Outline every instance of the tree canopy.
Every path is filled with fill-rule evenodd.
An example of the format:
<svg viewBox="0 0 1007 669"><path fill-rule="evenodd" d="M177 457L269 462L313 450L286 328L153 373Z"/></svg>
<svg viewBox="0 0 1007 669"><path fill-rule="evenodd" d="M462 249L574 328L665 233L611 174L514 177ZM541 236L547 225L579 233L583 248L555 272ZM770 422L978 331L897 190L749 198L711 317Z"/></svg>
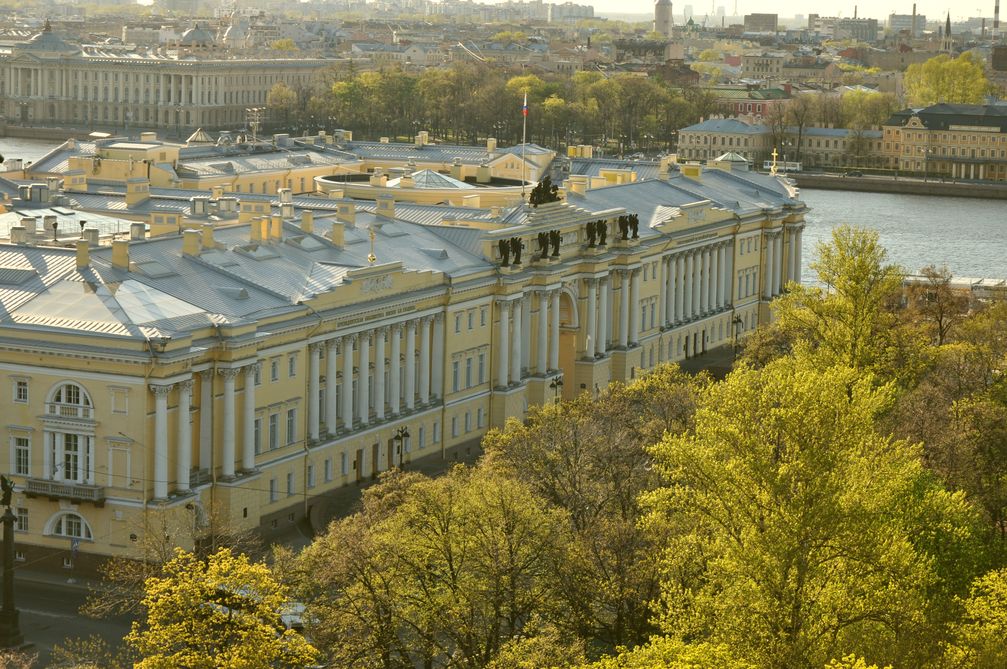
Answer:
<svg viewBox="0 0 1007 669"><path fill-rule="evenodd" d="M913 106L927 106L939 103L960 104L980 104L991 88L985 73L984 64L980 58L971 52L966 52L955 58L943 53L922 63L916 63L909 66L904 77L905 96Z"/></svg>

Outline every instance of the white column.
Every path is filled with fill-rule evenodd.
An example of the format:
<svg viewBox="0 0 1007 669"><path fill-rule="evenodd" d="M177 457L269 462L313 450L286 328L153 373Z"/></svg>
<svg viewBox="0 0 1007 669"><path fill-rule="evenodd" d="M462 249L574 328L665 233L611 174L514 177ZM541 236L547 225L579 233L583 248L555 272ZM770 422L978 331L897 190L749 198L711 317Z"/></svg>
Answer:
<svg viewBox="0 0 1007 669"><path fill-rule="evenodd" d="M415 358L416 346L416 320L410 320L406 324L405 359L405 405L407 410L412 411L415 407L416 385L416 362Z"/></svg>
<svg viewBox="0 0 1007 669"><path fill-rule="evenodd" d="M551 321L549 368L554 371L559 370L559 350L560 328L560 290L554 290L551 295L550 315Z"/></svg>
<svg viewBox="0 0 1007 669"><path fill-rule="evenodd" d="M629 270L621 270L620 316L619 335L619 344L620 348L624 349L628 348L629 342L629 336L630 304L631 300L630 291L630 282L631 278Z"/></svg>
<svg viewBox="0 0 1007 669"><path fill-rule="evenodd" d="M326 354L326 429L329 435L335 435L338 430L338 359L338 338L332 338L326 342L327 349Z"/></svg>
<svg viewBox="0 0 1007 669"><path fill-rule="evenodd" d="M522 312L521 329L521 366L522 370L528 370L530 366L531 340L531 299L530 295L524 295L521 300Z"/></svg>
<svg viewBox="0 0 1007 669"><path fill-rule="evenodd" d="M764 236L765 258L765 262L762 268L763 279L763 298L768 299L772 297L773 284L772 275L774 264L774 245L771 238L768 234Z"/></svg>
<svg viewBox="0 0 1007 669"><path fill-rule="evenodd" d="M597 295L597 281L593 278L589 278L585 280L587 287L587 315L585 345L585 358L592 361L595 357L597 347L596 343L597 331L597 311L596 307Z"/></svg>
<svg viewBox="0 0 1007 669"><path fill-rule="evenodd" d="M374 384L374 400L376 420L379 422L385 420L385 341L387 329L383 327L376 330L374 334L375 338L375 361Z"/></svg>
<svg viewBox="0 0 1007 669"><path fill-rule="evenodd" d="M242 469L246 471L255 470L254 423L256 405L255 392L255 373L259 363L254 363L245 367L245 387L243 405L243 436Z"/></svg>
<svg viewBox="0 0 1007 669"><path fill-rule="evenodd" d="M693 315L693 283L694 275L693 271L694 259L694 252L691 251L685 254L683 281L683 310L682 308L683 320L687 321L692 319Z"/></svg>
<svg viewBox="0 0 1007 669"><path fill-rule="evenodd" d="M640 319L640 293L641 269L632 270L630 298L630 331L629 336L631 345L636 345L639 340L639 335L641 326Z"/></svg>
<svg viewBox="0 0 1007 669"><path fill-rule="evenodd" d="M439 313L434 316L433 328L432 357L432 388L431 393L436 398L444 398L444 348L445 344L444 333L444 314Z"/></svg>
<svg viewBox="0 0 1007 669"><path fill-rule="evenodd" d="M354 342L357 335L348 335L343 337L341 350L343 366L342 387L342 400L343 422L344 427L349 431L353 429L353 416L354 412L353 397L353 372Z"/></svg>
<svg viewBox="0 0 1007 669"><path fill-rule="evenodd" d="M187 492L190 488L190 475L192 464L192 445L191 441L192 429L190 421L191 392L193 383L191 379L179 383L177 454L176 465L176 490L180 492Z"/></svg>
<svg viewBox="0 0 1007 669"><path fill-rule="evenodd" d="M733 295L735 288L735 279L733 265L734 261L735 245L733 236L727 244L725 251L725 307L730 307L733 303Z"/></svg>
<svg viewBox="0 0 1007 669"><path fill-rule="evenodd" d="M665 314L663 322L665 326L670 326L675 319L674 314L676 282L676 262L677 256L668 255L668 259L666 292L665 299Z"/></svg>
<svg viewBox="0 0 1007 669"><path fill-rule="evenodd" d="M711 268L710 272L711 278L710 298L711 306L711 311L719 311L722 305L721 259L722 251L722 246L718 244L711 249Z"/></svg>
<svg viewBox="0 0 1007 669"><path fill-rule="evenodd" d="M369 423L370 407L370 390L369 386L370 364L370 332L362 332L359 337L359 351L357 396L358 412L361 425L365 426Z"/></svg>
<svg viewBox="0 0 1007 669"><path fill-rule="evenodd" d="M400 380L401 376L401 324L397 323L391 326L389 330L389 336L391 337L389 378L390 384L389 402L391 414L394 416L400 414L401 388Z"/></svg>
<svg viewBox="0 0 1007 669"><path fill-rule="evenodd" d="M659 278L658 315L657 326L662 329L665 323L667 287L668 279L668 274L666 266L668 258L663 255L659 260Z"/></svg>
<svg viewBox="0 0 1007 669"><path fill-rule="evenodd" d="M523 337L523 311L522 298L519 297L512 305L513 331L511 337L513 349L510 358L511 371L510 375L512 383L519 383L521 379L522 343Z"/></svg>
<svg viewBox="0 0 1007 669"><path fill-rule="evenodd" d="M802 253L803 231L803 226L797 229L796 234L796 249L795 253L796 261L795 259L796 268L795 281L799 283L801 282L802 274Z"/></svg>
<svg viewBox="0 0 1007 669"><path fill-rule="evenodd" d="M151 385L150 389L155 399L154 454L154 499L165 499L168 495L168 428L167 417L168 397L173 385Z"/></svg>
<svg viewBox="0 0 1007 669"><path fill-rule="evenodd" d="M781 279L783 264L783 234L782 230L776 234L774 242L775 247L774 252L774 256L775 266L773 274L773 294L778 295L781 291Z"/></svg>
<svg viewBox="0 0 1007 669"><path fill-rule="evenodd" d="M678 323L682 321L684 317L683 306L684 308L685 290L684 292L686 258L684 254L675 254L675 261L674 279L675 283L674 308L674 322Z"/></svg>
<svg viewBox="0 0 1007 669"><path fill-rule="evenodd" d="M422 406L429 404L430 390L430 331L431 317L424 317L420 319L419 340L419 401Z"/></svg>
<svg viewBox="0 0 1007 669"><path fill-rule="evenodd" d="M510 309L510 302L501 300L498 303L499 324L498 335L498 386L506 387L510 381L508 377L510 368L509 362L510 336L509 331Z"/></svg>
<svg viewBox="0 0 1007 669"><path fill-rule="evenodd" d="M727 244L721 243L718 248L718 276L717 299L718 308L722 309L726 307L725 295L726 285L728 281L726 256L727 254Z"/></svg>
<svg viewBox="0 0 1007 669"><path fill-rule="evenodd" d="M235 415L236 411L235 388L235 379L239 371L236 367L219 370L224 379L223 398L222 453L221 473L223 478L233 478L235 473L236 448L235 443Z"/></svg>
<svg viewBox="0 0 1007 669"><path fill-rule="evenodd" d="M596 348L598 353L605 354L608 349L608 321L609 304L608 300L609 296L609 276L604 276L599 280L600 288L599 295L600 303L598 311L597 340L597 344Z"/></svg>
<svg viewBox="0 0 1007 669"><path fill-rule="evenodd" d="M537 372L540 374L546 374L548 370L548 349L549 343L548 302L549 298L546 291L539 291L538 333L537 354Z"/></svg>
<svg viewBox="0 0 1007 669"><path fill-rule="evenodd" d="M208 469L212 460L212 454L213 440L212 436L213 414L213 371L207 370L200 373L201 386L200 391L200 404L199 408L200 418L200 427L199 446L200 450L199 465L201 469Z"/></svg>
<svg viewBox="0 0 1007 669"><path fill-rule="evenodd" d="M791 282L796 280L797 273L796 264L797 242L797 231L796 227L791 227L789 233L788 267L787 272L787 282Z"/></svg>
<svg viewBox="0 0 1007 669"><path fill-rule="evenodd" d="M709 313L710 309L711 267L711 253L709 247L704 247L701 252L701 267L700 282L701 290L700 305L701 303L700 312L703 315Z"/></svg>
<svg viewBox="0 0 1007 669"><path fill-rule="evenodd" d="M702 255L701 251L697 249L693 253L692 278L691 276L692 286L692 308L691 313L693 318L698 318L702 311L701 291L702 281Z"/></svg>
<svg viewBox="0 0 1007 669"><path fill-rule="evenodd" d="M308 439L316 443L319 439L319 424L320 372L320 344L309 344L308 393L307 407L308 427Z"/></svg>

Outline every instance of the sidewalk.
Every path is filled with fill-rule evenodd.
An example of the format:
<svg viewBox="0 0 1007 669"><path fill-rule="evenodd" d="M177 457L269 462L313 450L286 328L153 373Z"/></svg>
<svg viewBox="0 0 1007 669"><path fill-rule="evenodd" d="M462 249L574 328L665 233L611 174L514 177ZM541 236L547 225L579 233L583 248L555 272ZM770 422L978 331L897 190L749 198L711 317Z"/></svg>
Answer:
<svg viewBox="0 0 1007 669"><path fill-rule="evenodd" d="M101 580L91 577L72 576L69 570L57 572L34 569L19 569L15 566L15 583L20 582L58 586L62 588L70 588L84 592L88 592L101 587Z"/></svg>

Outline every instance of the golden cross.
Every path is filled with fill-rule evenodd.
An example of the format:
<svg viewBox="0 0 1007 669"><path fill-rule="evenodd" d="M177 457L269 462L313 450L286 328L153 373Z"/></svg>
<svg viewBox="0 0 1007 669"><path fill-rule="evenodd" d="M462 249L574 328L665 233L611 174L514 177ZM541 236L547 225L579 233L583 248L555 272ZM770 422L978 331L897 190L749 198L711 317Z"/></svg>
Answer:
<svg viewBox="0 0 1007 669"><path fill-rule="evenodd" d="M777 174L777 162L778 152L775 146L774 149L771 155L772 155L773 160L770 171L770 174L774 176Z"/></svg>
<svg viewBox="0 0 1007 669"><path fill-rule="evenodd" d="M370 250L368 257L368 261L372 266L376 261L376 256L374 252L374 248L376 235L373 228L369 228Z"/></svg>

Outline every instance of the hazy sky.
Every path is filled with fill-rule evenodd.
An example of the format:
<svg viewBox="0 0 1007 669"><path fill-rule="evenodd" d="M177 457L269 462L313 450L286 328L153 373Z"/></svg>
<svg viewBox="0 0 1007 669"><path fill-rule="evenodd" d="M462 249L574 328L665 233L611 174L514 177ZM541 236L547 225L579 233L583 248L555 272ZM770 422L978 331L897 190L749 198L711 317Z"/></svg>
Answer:
<svg viewBox="0 0 1007 669"><path fill-rule="evenodd" d="M737 15L756 12L776 13L782 16L813 13L830 16L854 16L854 5L859 5L858 17L883 20L891 13L912 14L912 0L891 0L879 2L868 2L864 0L851 0L847 3L830 0L737 0ZM974 16L993 17L993 0L956 2L952 7L947 0L917 0L917 11L931 20L938 16L944 16L950 8L952 20ZM597 12L615 12L652 13L653 3L649 0L574 0L588 4L593 4ZM673 0L675 17L682 15L685 5L692 5L694 14L701 16L711 12L711 7L723 5L728 15L734 14L735 0ZM1002 10L1007 18L1007 0L1003 0Z"/></svg>

